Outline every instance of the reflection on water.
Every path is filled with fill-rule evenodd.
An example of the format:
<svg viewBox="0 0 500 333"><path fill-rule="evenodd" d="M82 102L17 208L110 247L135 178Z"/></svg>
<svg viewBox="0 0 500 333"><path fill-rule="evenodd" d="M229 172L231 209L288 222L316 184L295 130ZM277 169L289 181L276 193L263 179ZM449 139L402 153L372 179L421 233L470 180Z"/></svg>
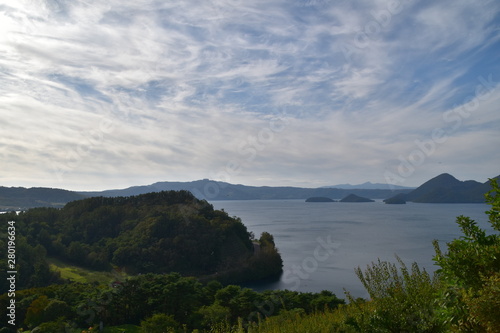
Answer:
<svg viewBox="0 0 500 333"><path fill-rule="evenodd" d="M307 203L302 200L248 200L244 201L217 201L211 202L216 209L224 209L229 215L240 217L249 230L259 237L263 231L271 232L284 261L284 273L279 281L250 286L258 290L271 289L286 289L318 292L322 290L330 290L343 298L343 289L349 290L354 297L368 297L354 273L354 268L358 266L364 267L377 259L395 261L394 254L398 255L407 263L416 262L428 271L434 271L432 239L437 239L443 244L461 235L455 221L457 216L464 215L475 219L480 225L488 230L487 217L484 213L490 207L485 204L423 204L409 203L405 205L387 205L379 200L373 203Z"/></svg>

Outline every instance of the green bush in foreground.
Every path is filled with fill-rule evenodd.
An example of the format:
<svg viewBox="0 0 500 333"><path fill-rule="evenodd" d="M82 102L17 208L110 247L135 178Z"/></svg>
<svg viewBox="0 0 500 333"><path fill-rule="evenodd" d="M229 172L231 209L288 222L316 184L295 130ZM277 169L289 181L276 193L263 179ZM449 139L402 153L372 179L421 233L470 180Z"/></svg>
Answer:
<svg viewBox="0 0 500 333"><path fill-rule="evenodd" d="M496 233L487 235L485 230L479 228L476 222L468 217L460 216L456 220L462 230L463 236L447 244L448 252L443 254L436 240L434 244L436 251L435 261L441 268L439 272L445 285L439 301L442 309L442 315L449 324L451 330L459 332L498 332L500 326L499 301L500 277L500 227L500 190L496 179L490 179L492 189L485 196L487 201L491 206L490 210L486 212L489 218L489 222Z"/></svg>
<svg viewBox="0 0 500 333"><path fill-rule="evenodd" d="M421 270L415 262L409 270L401 259L397 257L400 267L392 263L380 261L369 266L364 272L358 267L356 273L370 295L373 311L368 311L358 326L366 331L379 332L441 332L446 324L436 316L437 306L436 297L440 288L440 282L437 276L430 276L425 270Z"/></svg>

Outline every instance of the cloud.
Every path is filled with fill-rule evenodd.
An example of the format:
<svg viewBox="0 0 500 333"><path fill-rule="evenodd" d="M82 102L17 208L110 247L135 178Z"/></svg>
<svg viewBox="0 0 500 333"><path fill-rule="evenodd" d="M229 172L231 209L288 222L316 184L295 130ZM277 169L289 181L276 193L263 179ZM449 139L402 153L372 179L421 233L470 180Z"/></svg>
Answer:
<svg viewBox="0 0 500 333"><path fill-rule="evenodd" d="M230 175L233 182L265 185L296 185L375 181L384 181L384 172L415 148L415 140L425 140L436 127L448 130L458 122L443 117L476 99L477 105L469 117L462 116L460 125L428 160L406 181L413 186L442 170L432 161L439 160L453 174L480 177L494 176L499 161L491 155L499 120L494 106L498 99L498 21L500 6L495 0L472 5L468 1L418 2L354 1L304 1L292 4L281 1L221 1L166 3L151 0L137 3L113 1L104 3L88 1L32 3L28 1L0 5L0 111L2 116L0 146L3 173L1 185L50 186L79 189L95 189L126 186L164 180L190 180L221 175L233 161L242 167ZM477 100L476 87L491 74L490 96ZM458 147L472 151L469 159Z"/></svg>

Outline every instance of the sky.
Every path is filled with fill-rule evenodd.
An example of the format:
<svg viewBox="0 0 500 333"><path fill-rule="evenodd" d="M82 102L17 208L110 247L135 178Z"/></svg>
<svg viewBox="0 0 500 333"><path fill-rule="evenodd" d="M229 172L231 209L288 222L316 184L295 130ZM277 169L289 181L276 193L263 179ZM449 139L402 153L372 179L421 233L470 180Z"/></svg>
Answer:
<svg viewBox="0 0 500 333"><path fill-rule="evenodd" d="M317 187L343 183L359 184L367 181L415 187L446 171L461 180L473 179L482 182L500 174L500 0L387 0L294 0L133 1L53 0L0 1L0 186L51 187L78 190L100 190L150 184L159 181L190 181L205 178L248 185Z"/></svg>

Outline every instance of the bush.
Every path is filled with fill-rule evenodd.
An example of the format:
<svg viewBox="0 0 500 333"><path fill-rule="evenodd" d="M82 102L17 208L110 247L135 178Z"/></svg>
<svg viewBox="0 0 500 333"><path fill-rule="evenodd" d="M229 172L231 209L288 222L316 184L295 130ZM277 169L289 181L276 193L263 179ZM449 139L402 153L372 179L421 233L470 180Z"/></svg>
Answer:
<svg viewBox="0 0 500 333"><path fill-rule="evenodd" d="M161 314L156 314L151 317L141 322L141 333L174 333L178 331L179 325L171 315Z"/></svg>
<svg viewBox="0 0 500 333"><path fill-rule="evenodd" d="M457 221L462 231L463 236L448 243L448 253L442 252L437 241L433 242L437 254L434 259L441 268L439 272L446 287L441 294L440 303L442 316L449 322L451 329L461 332L473 331L478 332L494 332L494 327L498 325L500 315L494 316L498 313L499 301L500 247L500 233L487 235L485 230L479 228L476 222L468 217L458 216ZM489 223L495 231L500 232L500 190L496 179L490 179L492 189L485 195L487 202L493 207L487 212L489 219Z"/></svg>
<svg viewBox="0 0 500 333"><path fill-rule="evenodd" d="M373 311L366 313L365 319L367 323L360 323L360 326L368 325L369 331L380 332L433 332L440 331L444 328L444 324L436 315L437 306L436 297L440 287L440 282L435 274L432 278L425 270L421 270L414 262L410 271L400 258L396 257L400 267L395 264L379 260L377 263L373 263L363 272L358 266L356 273L371 297Z"/></svg>

